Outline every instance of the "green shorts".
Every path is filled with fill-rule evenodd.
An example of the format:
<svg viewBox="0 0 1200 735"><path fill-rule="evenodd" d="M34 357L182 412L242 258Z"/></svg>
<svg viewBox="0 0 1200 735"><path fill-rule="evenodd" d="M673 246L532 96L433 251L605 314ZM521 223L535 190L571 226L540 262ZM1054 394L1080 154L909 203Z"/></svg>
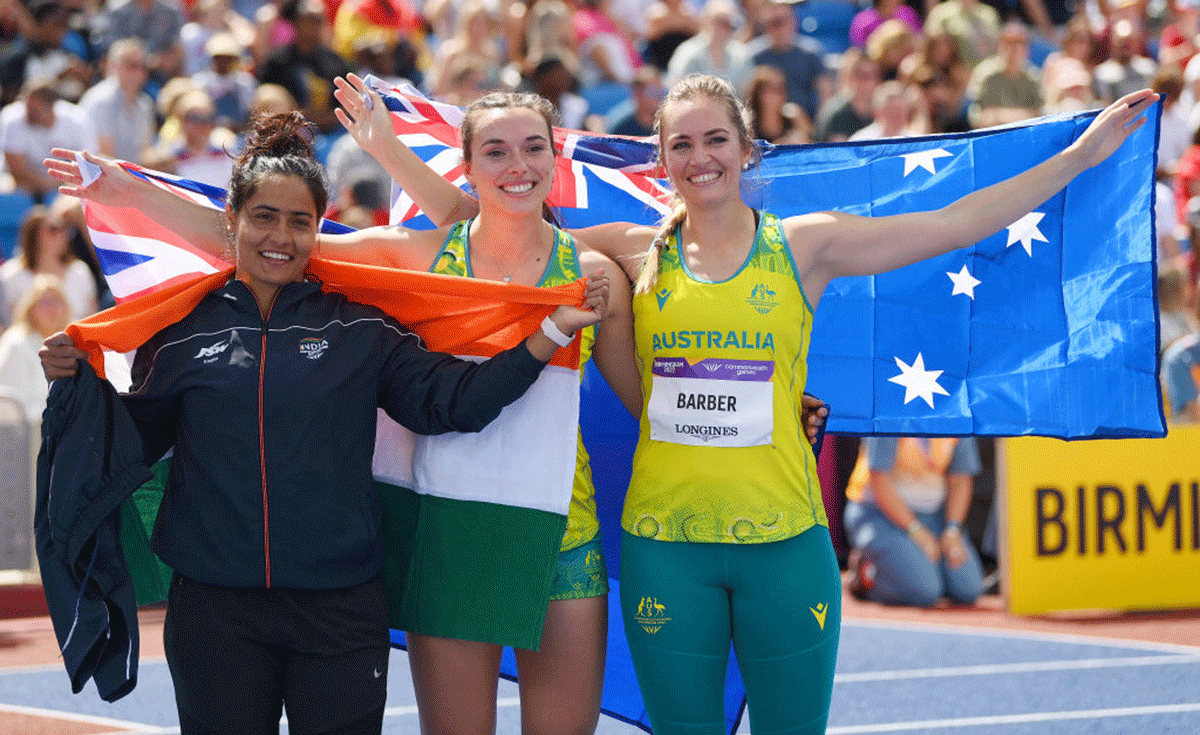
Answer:
<svg viewBox="0 0 1200 735"><path fill-rule="evenodd" d="M551 586L550 601L595 597L607 594L609 590L608 578L599 535L590 541L578 547L560 553L555 576Z"/></svg>

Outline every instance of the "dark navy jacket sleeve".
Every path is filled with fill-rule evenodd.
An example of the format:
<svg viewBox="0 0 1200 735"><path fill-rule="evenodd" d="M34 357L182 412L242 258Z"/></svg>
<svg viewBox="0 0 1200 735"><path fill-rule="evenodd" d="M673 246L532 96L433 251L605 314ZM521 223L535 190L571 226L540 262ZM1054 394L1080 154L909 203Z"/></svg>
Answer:
<svg viewBox="0 0 1200 735"><path fill-rule="evenodd" d="M79 693L88 679L94 679L101 698L111 702L130 692L136 683L139 638L134 591L120 545L119 507L150 475L134 423L111 385L99 379L89 365L83 364L74 378L56 380L51 388L42 425L43 441L38 458L35 535L42 580L52 621L73 691Z"/></svg>
<svg viewBox="0 0 1200 735"><path fill-rule="evenodd" d="M517 399L535 382L545 364L535 358L523 342L480 363L461 359L442 353L428 351L418 337L405 330L384 329L387 347L379 405L397 422L418 434L438 434L450 432L478 432L498 416L503 408Z"/></svg>
<svg viewBox="0 0 1200 735"><path fill-rule="evenodd" d="M151 464L158 461L175 444L180 408L179 394L168 383L173 377L173 371L154 370L156 357L163 338L163 332L159 332L137 350L131 372L132 381L129 393L123 396L126 407L138 428L143 444L146 461Z"/></svg>

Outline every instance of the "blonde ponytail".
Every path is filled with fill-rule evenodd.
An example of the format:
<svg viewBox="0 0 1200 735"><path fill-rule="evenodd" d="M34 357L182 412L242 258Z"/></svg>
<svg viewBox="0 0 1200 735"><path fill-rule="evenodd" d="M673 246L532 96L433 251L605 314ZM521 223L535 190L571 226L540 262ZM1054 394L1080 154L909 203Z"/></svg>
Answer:
<svg viewBox="0 0 1200 735"><path fill-rule="evenodd" d="M667 241L676 227L682 223L687 216L687 209L683 202L676 197L676 202L672 210L662 223L649 249L644 263L634 290L634 294L643 294L652 292L656 288L659 272L659 264L662 251L667 247Z"/></svg>

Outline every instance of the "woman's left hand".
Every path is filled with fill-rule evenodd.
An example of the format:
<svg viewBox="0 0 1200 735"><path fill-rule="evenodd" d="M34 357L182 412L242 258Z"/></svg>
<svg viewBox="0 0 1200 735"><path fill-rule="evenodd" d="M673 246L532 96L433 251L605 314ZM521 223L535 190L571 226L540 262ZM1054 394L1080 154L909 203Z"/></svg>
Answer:
<svg viewBox="0 0 1200 735"><path fill-rule="evenodd" d="M579 329L599 322L606 314L609 292L609 277L602 269L588 277L583 304L579 307L563 305L559 307L549 316L561 332L570 335Z"/></svg>
<svg viewBox="0 0 1200 735"><path fill-rule="evenodd" d="M390 116L380 94L373 89L361 78L354 74L349 74L345 78L339 77L334 80L336 88L334 94L341 106L333 112L335 116L351 135L364 151L376 156L379 147L395 137Z"/></svg>
<svg viewBox="0 0 1200 735"><path fill-rule="evenodd" d="M1100 163L1116 151L1131 134L1145 124L1146 120L1143 114L1161 97L1150 89L1144 89L1124 96L1117 100L1100 112L1080 137L1068 150L1074 149L1083 167L1089 168Z"/></svg>

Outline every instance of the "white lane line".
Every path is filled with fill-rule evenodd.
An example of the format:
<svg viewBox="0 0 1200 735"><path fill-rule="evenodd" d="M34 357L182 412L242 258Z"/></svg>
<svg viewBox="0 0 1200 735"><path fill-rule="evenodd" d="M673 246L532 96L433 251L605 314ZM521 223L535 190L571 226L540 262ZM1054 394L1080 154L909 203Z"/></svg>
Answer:
<svg viewBox="0 0 1200 735"><path fill-rule="evenodd" d="M61 716L72 720L116 727L116 730L98 735L177 735L180 731L179 727L155 727L105 718L59 713L48 710L0 704L0 712L7 709L20 710L30 710L25 714L39 714L45 716ZM412 705L385 708L384 717L409 716L417 714L417 706ZM497 698L497 708L519 706L519 697ZM281 724L288 724L285 716L281 718Z"/></svg>
<svg viewBox="0 0 1200 735"><path fill-rule="evenodd" d="M1200 712L1200 703L1181 704L1086 710L1036 713L890 723L831 727L826 730L826 735L856 735L870 733L886 733L925 729L975 727L1071 720L1092 719Z"/></svg>
<svg viewBox="0 0 1200 735"><path fill-rule="evenodd" d="M965 676L987 676L999 674L1029 673L1143 666L1157 666L1177 664L1200 664L1200 656L1172 655L1129 657L1045 661L900 670L848 673L835 675L835 684Z"/></svg>
<svg viewBox="0 0 1200 735"><path fill-rule="evenodd" d="M178 727L168 728L98 716L61 711L52 709L0 703L0 712L10 713L65 720L114 728L122 732L144 733L158 735L163 733L178 732Z"/></svg>
<svg viewBox="0 0 1200 735"><path fill-rule="evenodd" d="M53 664L34 664L0 667L0 677L36 673L66 672L64 666L61 661ZM167 665L164 657L144 657L139 660L139 667L148 667L156 665Z"/></svg>
<svg viewBox="0 0 1200 735"><path fill-rule="evenodd" d="M1027 631L998 627L987 627L958 624L914 621L882 620L847 617L842 620L843 631L847 628L857 628L900 631L918 631L953 635L1022 640L1055 642L1067 644L1082 645L1196 655L1200 655L1200 646L1146 641L1096 635Z"/></svg>

